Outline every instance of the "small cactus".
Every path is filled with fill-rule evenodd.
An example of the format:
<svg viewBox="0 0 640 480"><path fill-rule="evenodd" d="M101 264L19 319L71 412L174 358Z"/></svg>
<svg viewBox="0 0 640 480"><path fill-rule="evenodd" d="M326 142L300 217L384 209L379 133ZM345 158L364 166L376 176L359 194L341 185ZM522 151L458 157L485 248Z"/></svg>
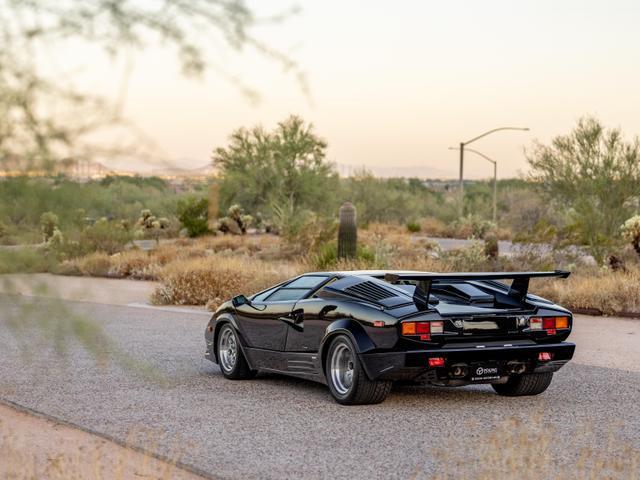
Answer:
<svg viewBox="0 0 640 480"><path fill-rule="evenodd" d="M640 255L640 215L635 215L627 220L621 227L622 233L623 238L631 243L635 251Z"/></svg>
<svg viewBox="0 0 640 480"><path fill-rule="evenodd" d="M345 202L339 209L338 247L338 259L352 259L356 257L357 253L357 226L356 207L350 202Z"/></svg>

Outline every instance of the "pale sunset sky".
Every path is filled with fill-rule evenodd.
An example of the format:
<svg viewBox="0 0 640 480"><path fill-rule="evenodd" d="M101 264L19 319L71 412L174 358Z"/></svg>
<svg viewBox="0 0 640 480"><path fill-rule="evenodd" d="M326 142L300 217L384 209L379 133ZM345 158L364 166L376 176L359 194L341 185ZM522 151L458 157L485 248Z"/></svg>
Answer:
<svg viewBox="0 0 640 480"><path fill-rule="evenodd" d="M458 153L446 149L496 126L528 126L531 132L503 131L478 141L472 147L499 161L499 177L513 177L528 169L523 151L536 139L546 142L555 135L568 132L580 116L593 113L609 126L622 128L629 138L640 133L640 1L543 0L513 1L411 1L264 0L249 2L259 13L274 14L297 4L301 11L279 25L260 26L254 33L268 45L287 53L307 75L310 97L306 96L293 75L282 71L282 66L247 50L241 53L219 48L209 56L229 75L234 75L261 93L261 102L253 105L233 84L211 70L200 80L182 78L174 53L156 48L111 60L86 47L68 47L63 66L74 73L74 83L116 98L128 58L132 67L123 111L180 167L199 167L208 163L213 148L225 145L230 132L239 127L261 124L269 129L292 113L314 123L317 133L329 142L328 158L340 166L342 173L363 166L380 175L455 178L458 174ZM469 153L466 158L466 175L470 178L487 178L493 173L490 163Z"/></svg>

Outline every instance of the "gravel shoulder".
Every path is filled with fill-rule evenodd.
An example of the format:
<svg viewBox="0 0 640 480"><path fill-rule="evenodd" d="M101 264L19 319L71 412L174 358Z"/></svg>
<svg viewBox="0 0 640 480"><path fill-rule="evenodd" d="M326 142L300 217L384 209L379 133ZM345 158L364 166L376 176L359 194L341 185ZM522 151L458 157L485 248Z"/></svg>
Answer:
<svg viewBox="0 0 640 480"><path fill-rule="evenodd" d="M204 313L67 302L67 306L102 327L114 342L101 346L112 361L100 363L73 341L61 357L49 344L35 343L20 346L18 333L0 321L0 347L4 353L0 368L0 397L49 415L167 456L180 445L184 464L221 478L428 478L448 472L456 476L441 478L476 478L469 460L478 454L478 447L496 442L488 438L507 421L516 421L518 438L533 438L540 430L553 437L548 464L578 462L582 451L612 452L611 437L617 445L640 449L640 405L638 401L640 374L637 370L638 331L634 321L576 316L576 333L570 339L578 343L578 357L557 374L548 392L537 397L511 398L497 397L487 385L450 389L425 386L397 386L384 404L375 406L345 407L335 404L324 386L276 375L259 375L254 381L225 381L216 365L204 359L203 331L208 317ZM0 316L20 317L25 300L0 295ZM131 436L131 432L142 429L153 434L154 442ZM30 306L31 317L48 305L40 299ZM121 361L123 352L136 361L135 365ZM450 458L455 451L464 453L463 462Z"/></svg>
<svg viewBox="0 0 640 480"><path fill-rule="evenodd" d="M98 436L49 418L45 418L5 404L0 404L0 478L47 478L51 480L77 478L106 478L115 480L128 478L157 479L198 480L204 478L175 466L179 458L166 462Z"/></svg>

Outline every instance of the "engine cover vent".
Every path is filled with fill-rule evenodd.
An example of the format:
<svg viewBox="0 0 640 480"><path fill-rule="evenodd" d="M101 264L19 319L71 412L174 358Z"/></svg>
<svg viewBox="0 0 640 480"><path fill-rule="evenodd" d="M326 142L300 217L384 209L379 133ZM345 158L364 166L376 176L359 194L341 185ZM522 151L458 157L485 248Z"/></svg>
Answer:
<svg viewBox="0 0 640 480"><path fill-rule="evenodd" d="M358 296L369 300L378 301L397 296L397 294L378 285L370 281L365 281L360 283L355 284L344 289L346 293Z"/></svg>

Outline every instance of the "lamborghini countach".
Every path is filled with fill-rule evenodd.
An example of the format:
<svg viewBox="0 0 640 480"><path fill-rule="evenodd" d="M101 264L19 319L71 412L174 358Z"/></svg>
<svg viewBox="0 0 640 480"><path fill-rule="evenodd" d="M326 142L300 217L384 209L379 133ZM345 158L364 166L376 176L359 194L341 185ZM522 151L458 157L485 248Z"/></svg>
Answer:
<svg viewBox="0 0 640 480"><path fill-rule="evenodd" d="M566 341L572 329L572 314L567 309L528 292L530 279L545 277L567 278L569 271L537 272L441 273L393 271L340 271L309 273L296 277L250 296L239 295L219 306L205 330L206 358L218 364L223 375L229 379L250 379L260 372L273 372L325 383L336 401L342 404L370 404L382 402L389 393L394 381L418 382L451 387L472 384L490 384L497 394L508 396L536 395L545 391L552 381L553 374L572 358L576 346Z"/></svg>

